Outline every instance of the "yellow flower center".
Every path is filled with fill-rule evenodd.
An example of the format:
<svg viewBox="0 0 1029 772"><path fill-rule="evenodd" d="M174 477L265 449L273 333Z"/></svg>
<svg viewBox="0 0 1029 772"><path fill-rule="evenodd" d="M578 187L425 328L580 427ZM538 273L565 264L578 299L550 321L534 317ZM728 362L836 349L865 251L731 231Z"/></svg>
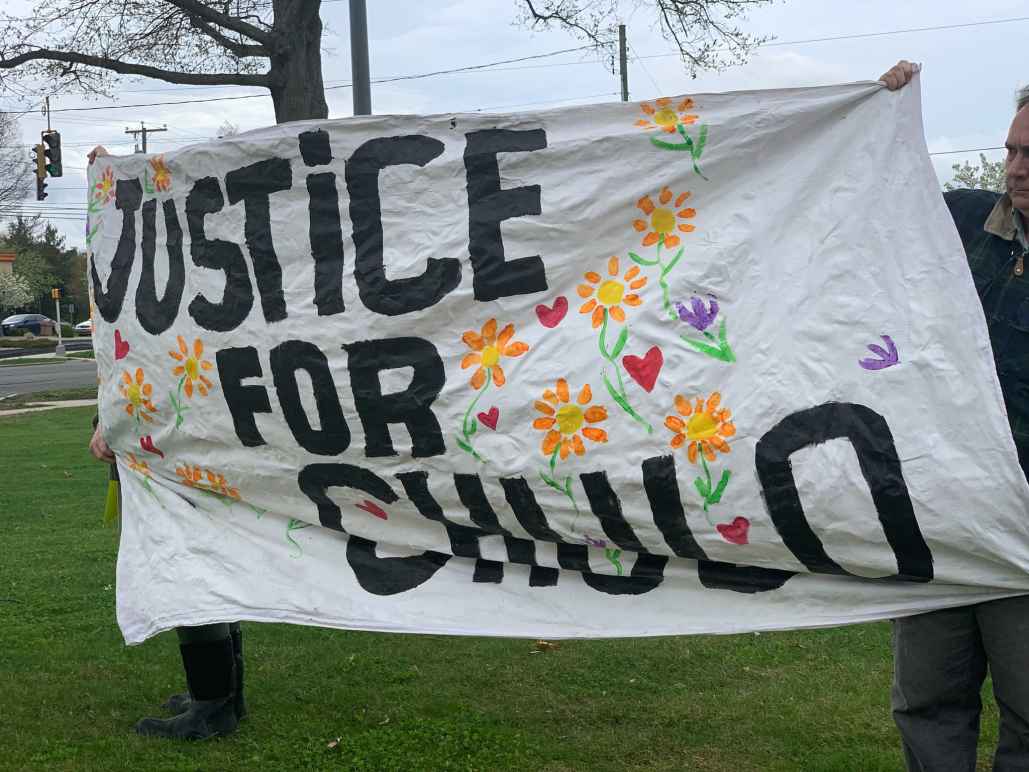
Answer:
<svg viewBox="0 0 1029 772"><path fill-rule="evenodd" d="M671 109L666 107L658 110L654 116L654 122L662 126L671 126L676 124L678 120L676 112Z"/></svg>
<svg viewBox="0 0 1029 772"><path fill-rule="evenodd" d="M705 439L713 436L717 433L718 423L710 413L704 412L698 412L690 418L687 424L687 437L692 440Z"/></svg>
<svg viewBox="0 0 1029 772"><path fill-rule="evenodd" d="M483 350L481 357L482 365L487 368L495 367L500 359L500 351L494 346L486 346Z"/></svg>
<svg viewBox="0 0 1029 772"><path fill-rule="evenodd" d="M674 229L675 223L675 214L670 210L662 208L656 208L651 217L651 226L656 233L665 234L670 232Z"/></svg>
<svg viewBox="0 0 1029 772"><path fill-rule="evenodd" d="M624 293L624 287L622 283L614 280L607 280L600 285L597 295L601 304L609 306L615 305L622 301Z"/></svg>
<svg viewBox="0 0 1029 772"><path fill-rule="evenodd" d="M184 366L185 372L189 379L196 380L199 375L199 362L194 358L190 357L186 359Z"/></svg>
<svg viewBox="0 0 1029 772"><path fill-rule="evenodd" d="M136 383L132 383L126 387L126 395L131 404L138 407L143 401L143 397L140 386Z"/></svg>
<svg viewBox="0 0 1029 772"><path fill-rule="evenodd" d="M580 407L576 405L565 405L558 410L556 419L560 432L565 435L571 435L576 433L582 426L584 422L584 414Z"/></svg>

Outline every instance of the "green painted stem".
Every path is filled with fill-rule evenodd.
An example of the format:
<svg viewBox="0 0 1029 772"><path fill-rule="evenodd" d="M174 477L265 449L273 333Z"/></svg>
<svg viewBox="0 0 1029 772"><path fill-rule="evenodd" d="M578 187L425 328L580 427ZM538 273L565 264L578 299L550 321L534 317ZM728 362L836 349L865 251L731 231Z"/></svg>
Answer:
<svg viewBox="0 0 1029 772"><path fill-rule="evenodd" d="M619 559L622 551L620 549L606 548L605 551L605 556L615 568L618 576L624 576L624 569Z"/></svg>
<svg viewBox="0 0 1029 772"><path fill-rule="evenodd" d="M470 417L472 413L482 396L490 387L492 383L492 372L490 368L486 368L486 381L481 390L479 390L467 409L462 420L462 438L458 440L458 447L471 455L481 463L486 463L486 459L479 454L475 449L471 438Z"/></svg>
<svg viewBox="0 0 1029 772"><path fill-rule="evenodd" d="M701 446L699 453L702 466L706 478L707 486L707 493L704 497L703 510L705 514L705 518L711 526L715 526L709 515L709 507L711 503L710 499L713 489L713 485L710 471L703 453L703 449Z"/></svg>
<svg viewBox="0 0 1029 772"><path fill-rule="evenodd" d="M606 334L608 323L608 312L605 307L598 345L603 358L612 365L615 371L618 384L617 391L608 377L606 372L602 371L602 376L605 386L612 398L631 418L646 428L648 435L654 431L652 425L636 412L629 403L622 378L619 364L606 348Z"/></svg>

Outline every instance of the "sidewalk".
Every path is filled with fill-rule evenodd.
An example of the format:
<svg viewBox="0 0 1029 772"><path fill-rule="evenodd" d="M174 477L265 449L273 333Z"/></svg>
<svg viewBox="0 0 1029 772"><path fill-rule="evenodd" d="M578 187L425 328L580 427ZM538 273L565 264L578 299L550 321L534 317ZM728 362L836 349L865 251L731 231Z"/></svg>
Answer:
<svg viewBox="0 0 1029 772"><path fill-rule="evenodd" d="M87 399L83 400L73 400L54 402L41 402L32 407L16 408L9 410L3 410L2 406L4 402L0 402L0 418L8 416L30 413L61 408L70 408L91 406L95 406L98 402L94 399Z"/></svg>

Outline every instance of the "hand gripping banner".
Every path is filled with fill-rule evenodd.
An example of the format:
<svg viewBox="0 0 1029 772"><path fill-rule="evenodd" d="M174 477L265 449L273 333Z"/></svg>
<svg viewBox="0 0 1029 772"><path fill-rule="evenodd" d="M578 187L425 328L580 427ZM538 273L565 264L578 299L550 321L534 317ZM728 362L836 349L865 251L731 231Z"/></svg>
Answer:
<svg viewBox="0 0 1029 772"><path fill-rule="evenodd" d="M691 96L508 115L387 116L285 124L167 154L100 158L90 169L88 242L102 430L118 456L125 500L118 571L118 618L127 641L138 642L169 627L242 619L385 631L551 637L637 636L821 626L884 618L1029 591L1029 493L1008 427L981 308L924 147L917 87L890 94L875 84Z"/></svg>

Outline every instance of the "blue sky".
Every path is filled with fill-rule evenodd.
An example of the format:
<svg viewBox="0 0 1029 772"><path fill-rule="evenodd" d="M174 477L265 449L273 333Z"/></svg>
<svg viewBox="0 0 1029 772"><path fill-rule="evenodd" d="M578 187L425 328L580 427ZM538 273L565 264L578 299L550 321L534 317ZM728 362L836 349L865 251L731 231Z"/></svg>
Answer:
<svg viewBox="0 0 1029 772"><path fill-rule="evenodd" d="M802 42L817 38L980 22L1029 16L1029 5L1013 0L982 0L974 4L935 0L857 0L778 0L752 13L743 26L750 32L775 36L774 43L757 51L748 64L691 79L653 23L655 18L643 8L625 16L630 44L630 99L641 100L659 95L805 86L873 79L901 57L921 62L926 136L931 152L1002 145L1012 116L1014 91L1029 81L1025 54L1029 20L821 42ZM533 33L517 25L518 0L438 0L432 4L416 0L368 0L372 76L382 77L438 70L550 52L580 45L574 37L559 31ZM573 53L482 71L372 86L372 106L375 113L428 113L478 110L505 112L618 100L619 80L597 56ZM133 152L133 139L123 131L145 119L148 125L168 125L168 131L150 136L150 152L177 149L214 135L225 120L247 130L274 122L270 98L263 97L225 102L53 114L54 127L60 129L65 146L65 178L49 182L47 206L81 205L85 198L84 155L93 143L103 144L116 154ZM256 89L183 87L155 81L125 79L117 86L113 103L130 104L263 93ZM324 73L328 85L346 83L350 77L347 2L325 4ZM342 88L327 92L331 117L351 115L351 90ZM950 164L977 159L977 153L933 157L941 181L950 178ZM21 119L23 142L36 143L44 118L35 112ZM62 96L51 101L54 108L105 105L108 99ZM82 245L81 227L73 220L59 222L70 244ZM16 101L0 93L0 104L10 108Z"/></svg>

